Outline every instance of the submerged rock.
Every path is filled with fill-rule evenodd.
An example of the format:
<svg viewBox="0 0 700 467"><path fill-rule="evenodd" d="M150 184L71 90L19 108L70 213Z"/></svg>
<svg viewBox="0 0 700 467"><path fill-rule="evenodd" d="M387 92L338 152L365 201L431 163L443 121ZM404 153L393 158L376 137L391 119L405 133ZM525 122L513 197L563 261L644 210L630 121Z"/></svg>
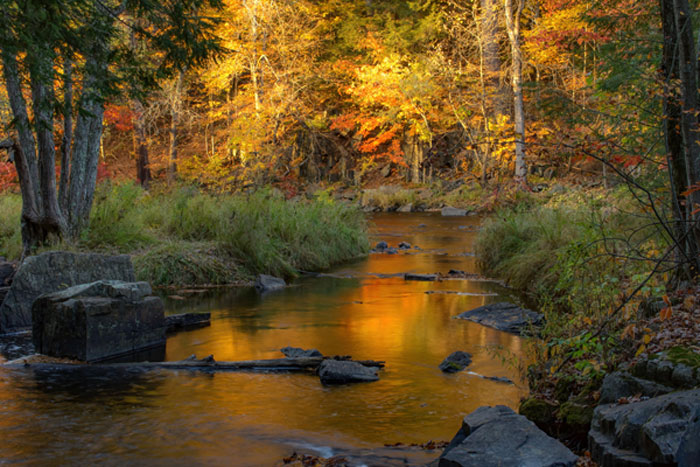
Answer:
<svg viewBox="0 0 700 467"><path fill-rule="evenodd" d="M380 379L377 375L378 368L365 366L360 363L352 361L346 361L330 359L325 359L321 364L318 370L319 377L323 384L341 384L359 382L372 382Z"/></svg>
<svg viewBox="0 0 700 467"><path fill-rule="evenodd" d="M519 306L505 302L499 302L482 306L457 315L456 318L469 320L510 333L520 334L524 328L530 325L540 325L544 316L533 311L521 308Z"/></svg>
<svg viewBox="0 0 700 467"><path fill-rule="evenodd" d="M622 465L646 466L663 465L696 466L699 459L696 454L700 451L700 389L695 389L667 394L643 401L620 405L612 404L599 405L595 410L588 437L590 451L593 459L603 467Z"/></svg>
<svg viewBox="0 0 700 467"><path fill-rule="evenodd" d="M0 332L6 332L16 329L32 326L32 304L40 295L51 293L77 285L102 280L114 280L132 282L136 280L129 255L109 256L90 253L77 253L61 251L53 251L26 258L17 271L12 281L12 285L0 307Z"/></svg>
<svg viewBox="0 0 700 467"><path fill-rule="evenodd" d="M455 351L447 357L445 359L439 366L440 370L446 373L453 373L458 372L463 370L471 364L471 354L461 351Z"/></svg>
<svg viewBox="0 0 700 467"><path fill-rule="evenodd" d="M140 350L164 345L166 329L163 304L160 298L151 295L151 286L145 282L97 281L92 283L79 285L57 292L40 296L32 307L32 328L33 342L37 352L49 356L70 358L83 361L97 361L126 354Z"/></svg>
<svg viewBox="0 0 700 467"><path fill-rule="evenodd" d="M320 357L324 357L317 349L313 349L305 350L305 349L288 346L280 350L287 358L301 358Z"/></svg>
<svg viewBox="0 0 700 467"><path fill-rule="evenodd" d="M533 466L552 467L573 467L579 458L557 440L548 436L533 423L506 406L485 407L484 405L465 417L461 428L441 455L438 463L440 467L494 466L507 467Z"/></svg>
<svg viewBox="0 0 700 467"><path fill-rule="evenodd" d="M401 250L406 250L411 249L411 244L406 242L400 242L398 246L398 249Z"/></svg>
<svg viewBox="0 0 700 467"><path fill-rule="evenodd" d="M255 288L260 292L267 292L282 289L286 287L286 283L283 279L268 275L260 274L257 278L255 284Z"/></svg>
<svg viewBox="0 0 700 467"><path fill-rule="evenodd" d="M379 241L375 246L374 250L375 250L378 252L382 252L388 248L390 248L389 247L388 243L384 241Z"/></svg>

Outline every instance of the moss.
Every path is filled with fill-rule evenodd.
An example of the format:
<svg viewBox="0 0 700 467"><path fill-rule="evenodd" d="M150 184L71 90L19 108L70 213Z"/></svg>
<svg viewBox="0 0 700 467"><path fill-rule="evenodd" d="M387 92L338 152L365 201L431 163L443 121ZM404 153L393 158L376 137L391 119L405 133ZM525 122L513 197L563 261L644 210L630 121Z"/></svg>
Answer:
<svg viewBox="0 0 700 467"><path fill-rule="evenodd" d="M558 418L571 427L581 427L587 430L591 422L593 415L594 407L590 405L576 403L574 402L567 402L562 404L557 413Z"/></svg>
<svg viewBox="0 0 700 467"><path fill-rule="evenodd" d="M555 386L554 393L556 399L561 403L566 402L569 398L571 394L575 384L575 377L568 375L563 375L557 382Z"/></svg>
<svg viewBox="0 0 700 467"><path fill-rule="evenodd" d="M670 361L675 364L683 364L690 367L695 368L700 367L700 355L689 348L677 346L679 347L674 347L666 351L665 354L666 359Z"/></svg>
<svg viewBox="0 0 700 467"><path fill-rule="evenodd" d="M557 406L547 401L531 397L521 402L519 409L519 413L535 423L540 427L545 426L553 422L555 417L554 416Z"/></svg>

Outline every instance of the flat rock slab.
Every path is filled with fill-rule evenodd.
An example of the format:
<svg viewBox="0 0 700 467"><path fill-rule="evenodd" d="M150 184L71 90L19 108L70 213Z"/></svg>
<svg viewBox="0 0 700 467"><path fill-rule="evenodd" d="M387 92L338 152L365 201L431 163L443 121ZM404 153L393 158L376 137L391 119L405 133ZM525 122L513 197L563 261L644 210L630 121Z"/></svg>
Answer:
<svg viewBox="0 0 700 467"><path fill-rule="evenodd" d="M165 316L165 321L167 332L174 332L187 329L206 326L210 325L211 314L207 312L205 313L187 313Z"/></svg>
<svg viewBox="0 0 700 467"><path fill-rule="evenodd" d="M471 354L461 351L455 351L447 357L444 360L439 366L440 370L446 373L453 373L461 371L468 367L472 363Z"/></svg>
<svg viewBox="0 0 700 467"><path fill-rule="evenodd" d="M444 216L464 216L468 215L469 211L465 209L456 208L447 206L441 209L441 215Z"/></svg>
<svg viewBox="0 0 700 467"><path fill-rule="evenodd" d="M437 274L425 274L409 273L404 274L404 279L407 281L437 281L439 277Z"/></svg>
<svg viewBox="0 0 700 467"><path fill-rule="evenodd" d="M49 356L94 362L125 355L153 347L164 346L166 329L163 304L160 298L150 295L152 288L145 282L129 283L118 281L98 281L93 283L75 286L65 290L40 296L34 303L32 309L32 337L36 351Z"/></svg>
<svg viewBox="0 0 700 467"><path fill-rule="evenodd" d="M360 382L372 382L380 379L377 374L378 368L365 366L360 363L352 361L346 361L329 359L325 359L319 367L318 372L320 379L323 384L342 384Z"/></svg>
<svg viewBox="0 0 700 467"><path fill-rule="evenodd" d="M542 323L543 315L507 302L500 302L479 307L457 315L456 318L468 320L503 331L518 334L522 333L524 329L531 324L536 326Z"/></svg>
<svg viewBox="0 0 700 467"><path fill-rule="evenodd" d="M41 295L55 292L73 286L101 280L118 280L128 282L135 282L135 276L129 255L110 256L88 253L79 253L56 251L27 257L21 265L14 276L11 287L0 307L0 332L6 332L22 328L29 328L32 324L32 304Z"/></svg>
<svg viewBox="0 0 700 467"><path fill-rule="evenodd" d="M280 350L287 358L303 358L324 357L319 350L315 349L305 349L288 346Z"/></svg>
<svg viewBox="0 0 700 467"><path fill-rule="evenodd" d="M505 406L488 407L484 405L465 417L461 428L441 455L438 465L442 467L473 467L477 466L492 467L519 467L523 466L562 467L573 467L579 458L557 440L548 436L532 422Z"/></svg>
<svg viewBox="0 0 700 467"><path fill-rule="evenodd" d="M608 404L600 405L595 409L588 437L590 451L593 459L603 467L611 467L621 465L645 466L662 465L697 466L700 459L696 455L700 450L700 436L696 436L700 429L700 389L680 391L629 404Z"/></svg>

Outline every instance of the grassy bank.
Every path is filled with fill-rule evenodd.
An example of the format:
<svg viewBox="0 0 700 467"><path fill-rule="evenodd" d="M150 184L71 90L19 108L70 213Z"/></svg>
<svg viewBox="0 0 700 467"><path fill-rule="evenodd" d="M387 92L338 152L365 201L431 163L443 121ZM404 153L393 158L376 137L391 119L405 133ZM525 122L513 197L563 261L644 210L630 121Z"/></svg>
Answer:
<svg viewBox="0 0 700 467"><path fill-rule="evenodd" d="M134 184L104 185L98 188L89 224L75 245L61 244L54 248L131 254L138 278L159 285L227 284L250 279L256 274L263 273L290 278L300 270L318 270L366 254L368 247L365 220L360 211L322 196L309 200L295 202L287 201L271 192L263 191L250 195L207 195L187 186L166 192L146 192ZM9 194L0 196L0 254L12 259L18 257L21 251L19 228L19 211L21 207L19 196Z"/></svg>
<svg viewBox="0 0 700 467"><path fill-rule="evenodd" d="M553 193L531 194L526 201L498 211L486 220L476 242L476 250L481 267L486 274L503 279L511 286L526 294L534 305L545 314L546 322L537 339L530 341L530 357L534 363L528 368L528 380L534 397L523 403L521 411L543 426L552 428L554 435L585 442L585 435L603 376L643 352L652 335L644 318L639 314L640 305L665 293L663 274L649 274L667 244L658 227L633 199L625 187L613 190L569 188ZM641 283L645 283L632 301L627 299Z"/></svg>

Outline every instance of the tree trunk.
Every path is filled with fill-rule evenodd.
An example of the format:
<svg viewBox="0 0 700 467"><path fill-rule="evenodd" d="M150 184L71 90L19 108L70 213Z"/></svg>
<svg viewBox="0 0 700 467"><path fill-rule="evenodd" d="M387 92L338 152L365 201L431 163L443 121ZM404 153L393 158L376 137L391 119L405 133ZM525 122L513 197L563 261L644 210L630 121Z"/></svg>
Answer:
<svg viewBox="0 0 700 467"><path fill-rule="evenodd" d="M72 60L68 56L64 57L63 70L64 95L63 102L63 136L60 149L61 157L59 196L59 206L64 213L66 209L69 197L68 182L70 175L70 161L71 145L73 133L73 111Z"/></svg>
<svg viewBox="0 0 700 467"><path fill-rule="evenodd" d="M508 107L503 88L500 83L501 63L501 59L499 55L499 34L497 4L497 0L481 0L481 24L483 59L483 63L485 71L485 77L488 99L488 110L496 115L504 115L507 111Z"/></svg>
<svg viewBox="0 0 700 467"><path fill-rule="evenodd" d="M519 23L525 0L517 0L517 5L515 13L513 11L513 0L504 0L505 14L508 37L511 45L512 67L512 75L511 79L514 98L514 106L515 146L516 151L515 168L515 179L521 181L525 181L527 171L525 163L525 129L523 100L522 77L522 56L519 37L520 27Z"/></svg>
<svg viewBox="0 0 700 467"><path fill-rule="evenodd" d="M171 108L170 141L169 152L168 179L171 183L175 178L177 171L177 147L178 127L181 116L182 108L182 88L183 84L184 70L179 70L177 78L174 93L172 97Z"/></svg>
<svg viewBox="0 0 700 467"><path fill-rule="evenodd" d="M135 116L134 122L133 143L134 154L136 159L137 179L141 186L147 189L151 179L151 173L149 163L148 149L144 113L144 108L140 101L134 100L133 105Z"/></svg>

